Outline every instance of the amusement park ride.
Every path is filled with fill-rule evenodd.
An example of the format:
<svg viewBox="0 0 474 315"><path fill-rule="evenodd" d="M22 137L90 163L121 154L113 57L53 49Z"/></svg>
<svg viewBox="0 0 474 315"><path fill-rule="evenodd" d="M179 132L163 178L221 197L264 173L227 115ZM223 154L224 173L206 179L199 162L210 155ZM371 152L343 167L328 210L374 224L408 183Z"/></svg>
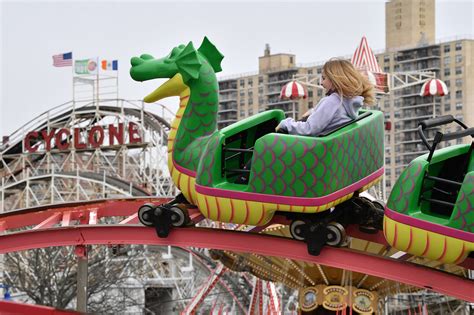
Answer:
<svg viewBox="0 0 474 315"><path fill-rule="evenodd" d="M376 110L362 110L358 118L321 137L307 137L276 133L275 128L285 115L280 109L263 112L221 129L217 130L218 90L217 74L223 56L206 37L200 47L196 50L192 43L175 47L165 57L158 59L146 54L132 58L131 78L138 81L166 78L170 79L143 99L148 104L170 96L180 96L179 109L171 125L161 116L146 111L144 103L116 100L87 103L79 107L77 102L54 109L10 137L8 146L2 147L2 211L0 215L0 253L52 246L85 246L91 244L139 244L210 248L210 256L221 263L211 273L207 283L183 309L186 314L193 313L227 271L249 272L257 277L248 309L236 298L240 311L254 314L277 313L285 311L272 281L299 290L299 306L302 311L310 311L321 305L327 309L341 312L348 307L362 313L377 312L384 296L427 289L474 303L474 284L469 271L474 269L474 212L471 207L474 176L471 145L458 145L436 150L441 141L474 136L474 130L450 116L432 118L419 125L419 135L430 152L412 161L394 186L386 204L363 193L383 179L384 170L383 114ZM377 87L384 79L391 90L422 83L435 78L432 73L405 73L386 76L366 74L373 77ZM437 132L434 139L427 139L425 130L450 123L459 124L463 130L450 133ZM295 77L293 84L314 85L312 78ZM168 171L179 192L165 178ZM163 165L167 153L168 169L157 167Z"/></svg>

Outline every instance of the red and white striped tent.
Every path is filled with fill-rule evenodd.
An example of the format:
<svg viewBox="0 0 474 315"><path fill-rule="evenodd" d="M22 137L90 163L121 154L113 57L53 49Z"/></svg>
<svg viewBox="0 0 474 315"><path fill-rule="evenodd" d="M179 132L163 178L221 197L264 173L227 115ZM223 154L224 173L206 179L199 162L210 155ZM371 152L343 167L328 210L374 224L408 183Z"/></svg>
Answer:
<svg viewBox="0 0 474 315"><path fill-rule="evenodd" d="M369 80L375 87L377 92L381 93L385 93L389 92L388 79L389 81L388 74L383 73L372 50L369 46L367 40L365 36L363 36L359 45L354 53L352 57L351 62L362 74L366 76Z"/></svg>
<svg viewBox="0 0 474 315"><path fill-rule="evenodd" d="M284 100L291 99L301 99L301 98L305 99L307 96L307 92L303 85L296 81L294 80L284 85L280 93L280 99Z"/></svg>
<svg viewBox="0 0 474 315"><path fill-rule="evenodd" d="M444 82L438 79L430 79L430 80L424 83L422 87L420 92L420 96L443 96L448 94L449 92L448 88Z"/></svg>
<svg viewBox="0 0 474 315"><path fill-rule="evenodd" d="M360 70L364 70L376 73L383 73L379 66L376 58L373 52L369 46L367 40L365 36L363 36L360 43L352 57L351 62L356 68Z"/></svg>

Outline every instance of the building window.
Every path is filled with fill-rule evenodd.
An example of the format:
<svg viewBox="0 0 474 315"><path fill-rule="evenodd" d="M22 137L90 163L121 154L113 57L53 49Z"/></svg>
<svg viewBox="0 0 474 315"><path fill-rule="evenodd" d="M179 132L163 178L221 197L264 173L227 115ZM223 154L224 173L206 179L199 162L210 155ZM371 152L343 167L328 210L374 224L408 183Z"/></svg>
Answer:
<svg viewBox="0 0 474 315"><path fill-rule="evenodd" d="M309 69L308 72L308 74L313 74L313 70L311 69Z"/></svg>
<svg viewBox="0 0 474 315"><path fill-rule="evenodd" d="M293 64L293 57L290 57L290 64Z"/></svg>
<svg viewBox="0 0 474 315"><path fill-rule="evenodd" d="M464 105L460 102L459 102L457 103L456 104L456 110L462 110L463 106Z"/></svg>
<svg viewBox="0 0 474 315"><path fill-rule="evenodd" d="M317 93L318 97L321 97L322 95L322 90L318 89Z"/></svg>
<svg viewBox="0 0 474 315"><path fill-rule="evenodd" d="M384 55L384 62L387 63L390 61L390 55Z"/></svg>
<svg viewBox="0 0 474 315"><path fill-rule="evenodd" d="M459 54L455 56L455 60L457 64L458 63L462 62L462 55Z"/></svg>
<svg viewBox="0 0 474 315"><path fill-rule="evenodd" d="M385 164L390 164L391 163L390 158L391 157L385 157Z"/></svg>
<svg viewBox="0 0 474 315"><path fill-rule="evenodd" d="M449 45L445 45L444 48L444 53L449 53L450 51L450 45L448 44Z"/></svg>
<svg viewBox="0 0 474 315"><path fill-rule="evenodd" d="M457 42L455 45L455 50L458 51L462 50L462 42Z"/></svg>
<svg viewBox="0 0 474 315"><path fill-rule="evenodd" d="M240 93L240 98L243 98L245 94L244 90L241 90Z"/></svg>
<svg viewBox="0 0 474 315"><path fill-rule="evenodd" d="M240 111L240 117L245 117L245 112L242 108Z"/></svg>
<svg viewBox="0 0 474 315"><path fill-rule="evenodd" d="M390 67L389 66L385 66L384 68L384 72L387 73L390 71Z"/></svg>
<svg viewBox="0 0 474 315"><path fill-rule="evenodd" d="M450 56L445 56L444 59L444 64L445 66L449 66L451 61L450 60Z"/></svg>
<svg viewBox="0 0 474 315"><path fill-rule="evenodd" d="M444 76L450 76L451 72L449 67L447 68L445 68L444 71Z"/></svg>
<svg viewBox="0 0 474 315"><path fill-rule="evenodd" d="M451 107L450 102L446 102L444 106L445 113L446 112L447 112L451 110Z"/></svg>
<svg viewBox="0 0 474 315"><path fill-rule="evenodd" d="M457 92L456 90L456 99L458 99L462 98L462 90L458 90Z"/></svg>
<svg viewBox="0 0 474 315"><path fill-rule="evenodd" d="M248 103L248 105L253 105L253 98L249 98Z"/></svg>
<svg viewBox="0 0 474 315"><path fill-rule="evenodd" d="M308 107L310 110L313 106L313 103L314 102L310 101L308 103Z"/></svg>
<svg viewBox="0 0 474 315"><path fill-rule="evenodd" d="M242 78L240 81L240 87L244 87L245 82Z"/></svg>
<svg viewBox="0 0 474 315"><path fill-rule="evenodd" d="M458 75L462 74L462 67L456 67L455 72L456 75Z"/></svg>
<svg viewBox="0 0 474 315"><path fill-rule="evenodd" d="M253 108L250 108L248 112L249 116L253 115Z"/></svg>
<svg viewBox="0 0 474 315"><path fill-rule="evenodd" d="M253 86L253 79L248 79L248 86L251 87Z"/></svg>
<svg viewBox="0 0 474 315"><path fill-rule="evenodd" d="M263 78L261 75L259 78L259 85L263 84Z"/></svg>
<svg viewBox="0 0 474 315"><path fill-rule="evenodd" d="M313 92L314 91L310 90L308 92L308 97L313 97Z"/></svg>
<svg viewBox="0 0 474 315"><path fill-rule="evenodd" d="M245 104L245 103L244 99L241 99L240 102L240 106L244 106Z"/></svg>
<svg viewBox="0 0 474 315"><path fill-rule="evenodd" d="M463 80L460 78L459 78L455 80L456 84L455 82L456 86L457 87L462 87L463 84Z"/></svg>
<svg viewBox="0 0 474 315"><path fill-rule="evenodd" d="M450 80L446 80L445 83L448 88L450 87Z"/></svg>

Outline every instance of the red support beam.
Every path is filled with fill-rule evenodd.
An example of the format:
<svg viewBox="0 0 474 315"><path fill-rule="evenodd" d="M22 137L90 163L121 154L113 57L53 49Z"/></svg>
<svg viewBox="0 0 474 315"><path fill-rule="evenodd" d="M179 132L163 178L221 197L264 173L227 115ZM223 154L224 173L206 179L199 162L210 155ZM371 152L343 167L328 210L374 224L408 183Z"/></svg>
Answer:
<svg viewBox="0 0 474 315"><path fill-rule="evenodd" d="M55 212L57 213L54 213L43 221L34 227L33 226L33 230L48 228L49 228L60 222L62 215L60 212Z"/></svg>
<svg viewBox="0 0 474 315"><path fill-rule="evenodd" d="M185 315L195 314L198 308L219 281L220 277L228 270L220 263L218 266L204 284L197 295L192 299L186 307L180 314ZM215 299L212 309L216 306L217 299ZM212 315L212 310L211 313Z"/></svg>
<svg viewBox="0 0 474 315"><path fill-rule="evenodd" d="M428 289L474 303L474 281L447 273L412 263L399 261L385 257L374 256L342 248L325 247L319 256L310 256L307 252L306 244L295 240L235 231L225 231L212 229L192 228L173 229L168 238L162 239L158 238L154 229L138 226L122 225L98 226L75 226L71 228L59 228L29 231L10 234L0 236L0 253L55 246L87 245L100 244L132 244L169 245L181 247L195 247L206 248L281 257L325 265L371 275L390 280Z"/></svg>
<svg viewBox="0 0 474 315"><path fill-rule="evenodd" d="M4 301L0 300L0 314L24 314L47 315L67 315L82 314L74 311L62 310L50 307L37 305L27 304L9 301Z"/></svg>

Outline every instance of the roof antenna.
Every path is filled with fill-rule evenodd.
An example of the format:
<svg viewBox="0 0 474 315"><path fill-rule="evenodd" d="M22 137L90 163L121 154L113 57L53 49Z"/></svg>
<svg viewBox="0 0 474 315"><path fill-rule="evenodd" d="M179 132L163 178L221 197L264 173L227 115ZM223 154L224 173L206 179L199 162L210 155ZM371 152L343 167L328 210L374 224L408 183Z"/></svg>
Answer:
<svg viewBox="0 0 474 315"><path fill-rule="evenodd" d="M265 56L269 56L270 54L270 46L267 42L265 45L264 57Z"/></svg>

